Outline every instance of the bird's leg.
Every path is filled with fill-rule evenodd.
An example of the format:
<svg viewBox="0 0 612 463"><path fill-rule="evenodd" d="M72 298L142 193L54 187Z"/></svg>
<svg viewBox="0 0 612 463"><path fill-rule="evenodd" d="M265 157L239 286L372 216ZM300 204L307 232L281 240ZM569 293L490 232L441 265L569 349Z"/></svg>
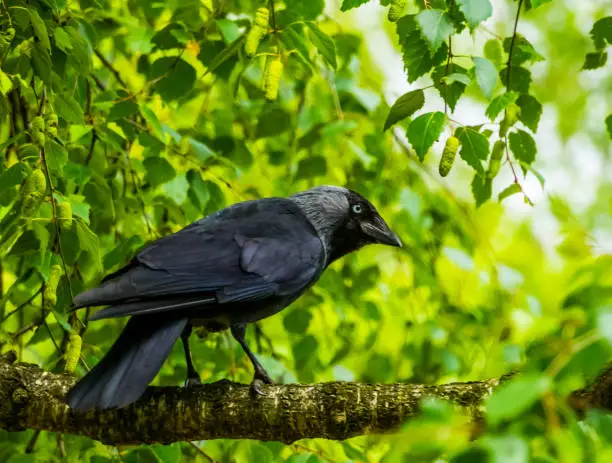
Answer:
<svg viewBox="0 0 612 463"><path fill-rule="evenodd" d="M199 375L194 367L189 344L189 338L192 331L192 326L189 322L184 329L181 335L181 339L183 343L187 367L187 378L185 382L185 387L188 387L201 384L201 381Z"/></svg>
<svg viewBox="0 0 612 463"><path fill-rule="evenodd" d="M245 341L246 325L242 324L232 325L231 330L232 335L241 346L254 366L255 372L251 387L252 392L258 395L263 395L263 391L261 389L261 385L266 384L273 384L273 381L258 360Z"/></svg>

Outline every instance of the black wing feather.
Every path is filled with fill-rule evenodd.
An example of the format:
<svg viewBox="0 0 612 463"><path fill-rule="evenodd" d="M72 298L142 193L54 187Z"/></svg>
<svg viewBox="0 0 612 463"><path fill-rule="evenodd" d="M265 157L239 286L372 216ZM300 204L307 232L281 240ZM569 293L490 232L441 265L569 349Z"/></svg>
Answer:
<svg viewBox="0 0 612 463"><path fill-rule="evenodd" d="M145 248L136 256L125 270L121 270L97 287L75 297L74 306L112 305L96 314L95 319L172 310L177 307L204 307L212 304L259 300L272 296L290 294L308 287L324 268L324 256L322 244L311 225L292 200L281 198L268 198L236 204L197 222L176 233L160 239Z"/></svg>

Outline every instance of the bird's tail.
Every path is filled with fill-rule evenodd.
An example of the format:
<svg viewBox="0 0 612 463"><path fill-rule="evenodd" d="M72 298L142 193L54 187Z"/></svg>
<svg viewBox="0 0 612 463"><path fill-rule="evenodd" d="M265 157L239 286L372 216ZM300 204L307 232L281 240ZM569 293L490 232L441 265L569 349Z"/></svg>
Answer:
<svg viewBox="0 0 612 463"><path fill-rule="evenodd" d="M169 354L175 342L187 324L188 318L170 319L166 314L136 316L131 317L120 336L103 359L67 393L67 402L71 408L81 410L120 408L137 400L154 378Z"/></svg>

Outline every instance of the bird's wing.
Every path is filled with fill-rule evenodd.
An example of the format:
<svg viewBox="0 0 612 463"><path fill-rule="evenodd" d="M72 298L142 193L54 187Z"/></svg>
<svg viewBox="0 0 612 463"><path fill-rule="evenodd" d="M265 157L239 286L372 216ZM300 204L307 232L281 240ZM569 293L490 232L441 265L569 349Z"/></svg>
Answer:
<svg viewBox="0 0 612 463"><path fill-rule="evenodd" d="M240 203L189 226L178 232L158 240L140 252L126 268L109 277L99 286L76 297L74 303L76 307L96 305L112 305L96 314L96 318L141 314L220 303L260 300L276 295L283 295L302 290L313 281L325 265L322 244L307 220L291 200L276 198L244 203Z"/></svg>

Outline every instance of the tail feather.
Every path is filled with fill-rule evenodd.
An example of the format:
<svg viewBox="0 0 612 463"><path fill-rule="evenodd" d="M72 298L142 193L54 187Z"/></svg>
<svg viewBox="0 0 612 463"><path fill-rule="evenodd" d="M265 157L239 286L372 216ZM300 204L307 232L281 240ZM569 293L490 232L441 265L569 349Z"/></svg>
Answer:
<svg viewBox="0 0 612 463"><path fill-rule="evenodd" d="M67 402L71 408L79 410L120 408L137 400L157 374L179 336L187 324L188 318L171 319L166 315L148 315L132 317L117 340L103 359L67 393Z"/></svg>

